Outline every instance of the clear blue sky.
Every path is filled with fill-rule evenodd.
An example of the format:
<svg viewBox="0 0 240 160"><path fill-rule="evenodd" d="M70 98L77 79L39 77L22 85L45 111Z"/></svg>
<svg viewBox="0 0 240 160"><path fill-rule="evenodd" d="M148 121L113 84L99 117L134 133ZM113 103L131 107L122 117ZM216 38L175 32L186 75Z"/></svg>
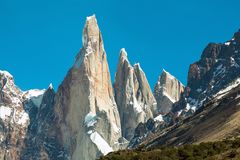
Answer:
<svg viewBox="0 0 240 160"><path fill-rule="evenodd" d="M96 14L103 36L112 78L114 78L120 48L124 47L128 52L129 59L132 63L139 62L145 72L152 87L154 86L163 68L173 74L185 84L186 84L187 75L189 64L199 59L202 51L209 42L223 42L231 38L233 34L240 28L240 13L239 8L240 4L240 0L0 0L0 70L7 70L14 75L16 83L24 90L32 88L47 88L51 81L56 89L73 63L75 56L82 46L81 37L86 16Z"/></svg>

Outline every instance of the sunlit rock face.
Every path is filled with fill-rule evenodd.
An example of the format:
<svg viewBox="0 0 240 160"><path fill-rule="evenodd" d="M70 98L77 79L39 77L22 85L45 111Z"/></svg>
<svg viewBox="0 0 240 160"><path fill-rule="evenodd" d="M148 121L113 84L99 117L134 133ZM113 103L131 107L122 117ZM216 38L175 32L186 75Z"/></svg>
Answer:
<svg viewBox="0 0 240 160"><path fill-rule="evenodd" d="M14 78L9 72L5 71L0 71L0 159L3 160L20 160L24 149L26 145L25 141L28 136L29 125L31 124L30 110L33 110L36 114L41 103L43 95L46 90L31 90L24 92L22 91L15 85Z"/></svg>
<svg viewBox="0 0 240 160"><path fill-rule="evenodd" d="M154 95L156 99L157 103L157 107L160 113L165 115L165 114L169 113L172 109L173 104L178 101L179 101L180 98L182 93L184 92L184 88L183 84L179 81L173 76L169 73L166 71L164 69L156 84L154 90Z"/></svg>
<svg viewBox="0 0 240 160"><path fill-rule="evenodd" d="M156 101L151 91L149 84L145 75L139 64L136 64L133 66L129 63L125 49L120 50L120 55L116 74L114 83L115 97L117 103L121 121L122 129L122 135L129 141L134 135L134 131L137 126L140 122L144 123L150 118L157 114Z"/></svg>
<svg viewBox="0 0 240 160"><path fill-rule="evenodd" d="M118 141L121 136L121 128L119 115L116 103L115 103L112 85L107 61L107 57L104 48L102 36L97 23L95 16L92 16L87 18L83 33L83 47L77 56L74 64L67 74L64 80L56 93L54 110L56 117L56 124L58 131L58 139L62 145L65 147L69 154L69 158L73 160L93 160L101 155L105 155L113 150L118 149L119 145Z"/></svg>

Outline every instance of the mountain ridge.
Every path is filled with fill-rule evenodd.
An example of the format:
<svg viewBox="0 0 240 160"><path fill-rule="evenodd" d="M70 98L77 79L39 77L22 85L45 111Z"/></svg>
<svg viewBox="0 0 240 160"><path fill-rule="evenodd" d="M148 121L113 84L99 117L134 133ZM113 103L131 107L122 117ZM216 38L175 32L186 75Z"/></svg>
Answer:
<svg viewBox="0 0 240 160"><path fill-rule="evenodd" d="M121 48L114 83L112 83L102 35L95 16L87 17L83 31L82 40L83 45L61 84L55 92L51 83L46 90L29 90L24 92L16 86L12 75L6 71L0 71L0 129L0 148L0 159L50 159L93 160L109 153L120 149L133 148L143 145L148 148L166 144L175 146L190 143L197 143L226 138L232 135L238 135L238 125L235 125L238 120L238 102L240 66L240 32L236 32L231 40L224 43L211 43L205 48L199 61L189 66L188 82L186 86L165 70L160 75L153 93L145 74L139 63L132 65L128 59L126 50ZM225 128L227 124L232 125L230 129ZM211 127L219 122L220 126ZM217 121L220 116L221 120Z"/></svg>

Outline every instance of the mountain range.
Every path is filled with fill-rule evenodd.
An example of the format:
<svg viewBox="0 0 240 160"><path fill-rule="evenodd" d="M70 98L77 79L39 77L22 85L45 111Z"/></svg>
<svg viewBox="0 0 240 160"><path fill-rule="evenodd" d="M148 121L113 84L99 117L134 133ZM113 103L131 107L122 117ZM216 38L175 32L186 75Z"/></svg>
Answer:
<svg viewBox="0 0 240 160"><path fill-rule="evenodd" d="M240 65L240 31L236 32L231 40L224 43L211 43L205 48L199 61L191 64L189 68L187 85L185 86L171 74L163 70L152 92L146 76L139 63L132 65L128 59L127 51L123 47L120 51L114 82L112 84L103 39L95 15L87 17L83 31L82 40L83 45L76 57L73 65L69 70L56 92L51 84L44 90L35 89L23 91L15 84L13 75L6 71L0 71L0 160L94 160L117 150L134 149L143 146L147 149L152 149L161 145L178 146L188 144L222 140L228 138L234 138L239 136L239 121Z"/></svg>

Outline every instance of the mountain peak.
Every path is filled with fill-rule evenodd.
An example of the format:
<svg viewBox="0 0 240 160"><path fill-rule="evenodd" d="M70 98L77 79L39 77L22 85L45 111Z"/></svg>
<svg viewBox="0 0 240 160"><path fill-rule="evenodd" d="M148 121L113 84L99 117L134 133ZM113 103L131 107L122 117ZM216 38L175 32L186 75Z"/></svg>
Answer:
<svg viewBox="0 0 240 160"><path fill-rule="evenodd" d="M83 40L83 45L86 49L88 45L88 44L90 41L94 42L98 42L100 39L100 30L98 26L96 16L94 15L92 16L90 16L86 18L85 27L84 25L83 33L82 42Z"/></svg>
<svg viewBox="0 0 240 160"><path fill-rule="evenodd" d="M143 72L145 74L142 69L140 65L140 63L135 63L134 65L134 69L136 69Z"/></svg>
<svg viewBox="0 0 240 160"><path fill-rule="evenodd" d="M178 101L180 98L180 97L184 90L184 88L183 84L179 81L172 75L164 69L163 70L155 86L154 90L154 94L155 98L157 101L157 107L161 114L167 114L172 108L174 103Z"/></svg>
<svg viewBox="0 0 240 160"><path fill-rule="evenodd" d="M122 48L120 51L120 57L127 57L128 55L125 48Z"/></svg>
<svg viewBox="0 0 240 160"><path fill-rule="evenodd" d="M162 79L166 79L164 80L169 79L176 79L174 76L164 69L163 68L161 76L159 77L159 81Z"/></svg>
<svg viewBox="0 0 240 160"><path fill-rule="evenodd" d="M7 71L0 70L0 74L5 76L9 78L13 78L13 76Z"/></svg>
<svg viewBox="0 0 240 160"><path fill-rule="evenodd" d="M48 88L51 89L53 89L53 85L54 84L50 83Z"/></svg>
<svg viewBox="0 0 240 160"><path fill-rule="evenodd" d="M144 123L150 118L152 118L155 113L156 103L155 99L151 91L149 84L145 75L141 68L139 62L133 66L130 63L127 59L127 54L124 48L120 50L120 56L116 74L115 79L114 88L115 94L115 98L118 108L120 114L120 118L122 127L122 133L123 137L129 140L134 136L134 131L136 127L140 122Z"/></svg>
<svg viewBox="0 0 240 160"><path fill-rule="evenodd" d="M123 48L120 50L120 54L119 59L123 61L127 60L128 62L128 56L127 58L128 55L125 49L126 48Z"/></svg>
<svg viewBox="0 0 240 160"><path fill-rule="evenodd" d="M88 16L86 19L87 21L94 20L96 21L96 15L94 13L92 16Z"/></svg>
<svg viewBox="0 0 240 160"><path fill-rule="evenodd" d="M113 150L113 145L115 148L119 147L118 140L121 136L120 120L119 115L114 97L106 53L104 49L103 39L99 28L97 22L95 15L94 15L87 18L83 31L83 46L80 52L77 56L74 66L69 71L63 82L59 88L56 94L54 107L56 111L56 126L62 129L60 135L63 135L61 141L64 141L64 145L69 147L66 149L70 150L70 156L74 159L90 159L88 160L96 159L101 154L105 155ZM65 142L65 137L69 136L73 137L71 141L67 140ZM66 122L67 126L62 126L61 121ZM85 147L81 146L84 144L90 144ZM83 122L84 125L79 125L79 122ZM81 138L81 142L77 140Z"/></svg>

